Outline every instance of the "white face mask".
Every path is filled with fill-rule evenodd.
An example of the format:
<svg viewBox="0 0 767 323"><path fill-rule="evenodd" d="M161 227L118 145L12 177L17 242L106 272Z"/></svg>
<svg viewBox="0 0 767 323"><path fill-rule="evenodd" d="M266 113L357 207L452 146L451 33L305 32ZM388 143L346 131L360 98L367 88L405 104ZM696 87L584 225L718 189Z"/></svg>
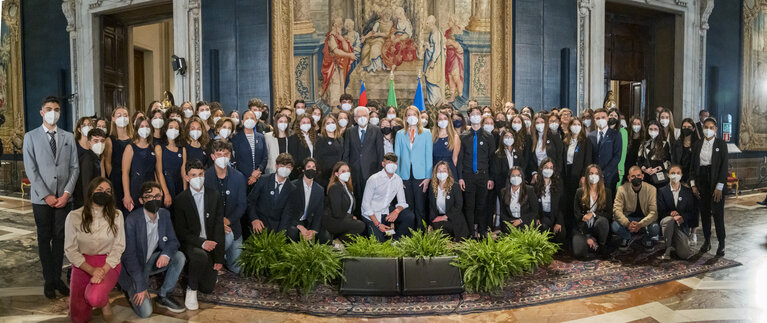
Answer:
<svg viewBox="0 0 767 323"><path fill-rule="evenodd" d="M712 129L703 129L703 133L706 139L707 138L715 137L716 133L716 131Z"/></svg>
<svg viewBox="0 0 767 323"><path fill-rule="evenodd" d="M655 139L659 134L659 132L657 131L648 131L649 136L653 139Z"/></svg>
<svg viewBox="0 0 767 323"><path fill-rule="evenodd" d="M483 129L487 132L489 133L493 131L494 130L494 126L492 125L487 124L483 126Z"/></svg>
<svg viewBox="0 0 767 323"><path fill-rule="evenodd" d="M116 126L121 128L125 127L129 124L129 120L128 118L123 116L124 117L119 117L115 119L115 122Z"/></svg>
<svg viewBox="0 0 767 323"><path fill-rule="evenodd" d="M390 163L385 165L385 171L389 174L393 174L396 172L397 168L397 164L395 163Z"/></svg>
<svg viewBox="0 0 767 323"><path fill-rule="evenodd" d="M290 175L291 171L291 169L287 167L280 167L279 169L278 167L277 174L281 177L286 178Z"/></svg>
<svg viewBox="0 0 767 323"><path fill-rule="evenodd" d="M310 124L301 124L299 127L301 131L306 132L307 132L311 129L312 125Z"/></svg>
<svg viewBox="0 0 767 323"><path fill-rule="evenodd" d="M203 121L207 121L210 116L211 116L211 112L208 110L203 110L205 111L200 111L199 110L198 115Z"/></svg>
<svg viewBox="0 0 767 323"><path fill-rule="evenodd" d="M228 157L219 157L215 159L215 164L217 167L222 169L227 167L229 164L230 158Z"/></svg>
<svg viewBox="0 0 767 323"><path fill-rule="evenodd" d="M641 130L641 126L639 125L632 125L632 130L635 132L640 132Z"/></svg>
<svg viewBox="0 0 767 323"><path fill-rule="evenodd" d="M329 133L335 132L337 128L336 124L326 124L325 127L326 132L331 132Z"/></svg>
<svg viewBox="0 0 767 323"><path fill-rule="evenodd" d="M574 125L570 127L570 129L571 133L576 136L579 134L582 129L583 128L579 125Z"/></svg>
<svg viewBox="0 0 767 323"><path fill-rule="evenodd" d="M369 122L373 125L378 126L380 122L380 119L376 117L372 117Z"/></svg>
<svg viewBox="0 0 767 323"><path fill-rule="evenodd" d="M591 125L591 119L585 119L583 122L586 127L590 127Z"/></svg>
<svg viewBox="0 0 767 323"><path fill-rule="evenodd" d="M200 177L195 177L190 179L189 183L192 188L197 191L200 191L203 187L204 181L204 177L202 176L198 176Z"/></svg>
<svg viewBox="0 0 767 323"><path fill-rule="evenodd" d="M518 132L522 129L522 124L520 123L512 123L511 127L513 131Z"/></svg>
<svg viewBox="0 0 767 323"><path fill-rule="evenodd" d="M396 114L387 114L387 119L391 120L395 118L396 118Z"/></svg>
<svg viewBox="0 0 767 323"><path fill-rule="evenodd" d="M407 123L412 126L414 126L418 124L418 117L414 116L411 116L407 117Z"/></svg>
<svg viewBox="0 0 767 323"><path fill-rule="evenodd" d="M186 109L183 111L185 118L190 118L194 115L194 111L190 109Z"/></svg>
<svg viewBox="0 0 767 323"><path fill-rule="evenodd" d="M178 129L174 129L170 128L172 129L167 129L166 134L166 135L169 139L174 140L179 136L179 131Z"/></svg>
<svg viewBox="0 0 767 323"><path fill-rule="evenodd" d="M445 181L448 177L448 173L446 172L438 172L436 175L436 176L439 181Z"/></svg>
<svg viewBox="0 0 767 323"><path fill-rule="evenodd" d="M511 177L510 178L510 182L513 186L517 186L521 184L522 182L522 178L519 176L513 176Z"/></svg>
<svg viewBox="0 0 767 323"><path fill-rule="evenodd" d="M254 113L256 117L256 119L260 119L262 115L262 112L261 111L257 111Z"/></svg>
<svg viewBox="0 0 767 323"><path fill-rule="evenodd" d="M549 125L549 129L552 131L556 132L559 128L559 123L550 123Z"/></svg>
<svg viewBox="0 0 767 323"><path fill-rule="evenodd" d="M481 121L482 117L479 115L471 115L470 118L470 122L473 124L479 124Z"/></svg>
<svg viewBox="0 0 767 323"><path fill-rule="evenodd" d="M104 148L105 147L103 142L99 142L91 145L91 149L96 155L100 155L103 152Z"/></svg>
<svg viewBox="0 0 767 323"><path fill-rule="evenodd" d="M202 131L200 130L191 130L189 133L190 137L195 140L197 140L201 137L202 133Z"/></svg>
<svg viewBox="0 0 767 323"><path fill-rule="evenodd" d="M513 115L509 114L506 115L506 120L511 120L513 119Z"/></svg>
<svg viewBox="0 0 767 323"><path fill-rule="evenodd" d="M339 173L338 177L340 181L345 183L349 181L350 177L350 172L344 172L340 174Z"/></svg>
<svg viewBox="0 0 767 323"><path fill-rule="evenodd" d="M253 119L245 119L243 125L246 129L254 129L256 125L256 121Z"/></svg>
<svg viewBox="0 0 767 323"><path fill-rule="evenodd" d="M421 119L421 124L424 128L425 127L428 125L429 120L427 119Z"/></svg>
<svg viewBox="0 0 767 323"><path fill-rule="evenodd" d="M367 117L362 116L357 119L357 122L360 127L364 127L366 126L368 121Z"/></svg>
<svg viewBox="0 0 767 323"><path fill-rule="evenodd" d="M107 129L104 127L98 127L98 129L100 129L106 134L107 133Z"/></svg>
<svg viewBox="0 0 767 323"><path fill-rule="evenodd" d="M296 109L296 114L299 116L305 113L305 109L298 108L300 109Z"/></svg>
<svg viewBox="0 0 767 323"><path fill-rule="evenodd" d="M217 122L222 118L220 117L214 117L213 119L213 123L215 124L219 123Z"/></svg>
<svg viewBox="0 0 767 323"><path fill-rule="evenodd" d="M553 176L554 172L554 170L552 169L544 169L542 170L542 174L545 178L549 178Z"/></svg>
<svg viewBox="0 0 767 323"><path fill-rule="evenodd" d="M219 136L222 138L229 138L227 137L231 134L231 130L226 128L221 128L219 131Z"/></svg>
<svg viewBox="0 0 767 323"><path fill-rule="evenodd" d="M535 129L536 129L538 133L542 133L544 130L545 124L541 123L535 125Z"/></svg>
<svg viewBox="0 0 767 323"><path fill-rule="evenodd" d="M231 118L231 119L236 127L237 126L238 126L240 122L241 121L237 118Z"/></svg>
<svg viewBox="0 0 767 323"><path fill-rule="evenodd" d="M348 120L346 119L338 119L338 125L342 127L346 127L348 124Z"/></svg>
<svg viewBox="0 0 767 323"><path fill-rule="evenodd" d="M343 103L341 106L342 110L345 111L350 111L352 107L352 105L348 103Z"/></svg>
<svg viewBox="0 0 767 323"><path fill-rule="evenodd" d="M285 131L285 129L287 129L288 124L284 122L281 122L277 124L277 128L281 131Z"/></svg>
<svg viewBox="0 0 767 323"><path fill-rule="evenodd" d="M60 117L60 113L52 110L50 111L49 111L44 114L44 121L50 125L55 125Z"/></svg>
<svg viewBox="0 0 767 323"><path fill-rule="evenodd" d="M527 128L530 128L531 124L532 124L530 120L524 120L524 123Z"/></svg>
<svg viewBox="0 0 767 323"><path fill-rule="evenodd" d="M437 124L439 128L444 129L448 126L448 121L446 120L439 120Z"/></svg>
<svg viewBox="0 0 767 323"><path fill-rule="evenodd" d="M600 176L596 174L590 174L588 177L589 181L591 184L595 184L599 183L600 179Z"/></svg>
<svg viewBox="0 0 767 323"><path fill-rule="evenodd" d="M82 127L81 128L81 135L86 138L89 132L92 128L89 126L84 126Z"/></svg>
<svg viewBox="0 0 767 323"><path fill-rule="evenodd" d="M158 129L162 128L164 124L164 120L162 119L152 119L151 123L153 127L153 128Z"/></svg>
<svg viewBox="0 0 767 323"><path fill-rule="evenodd" d="M503 140L504 145L508 146L512 146L514 143L514 138L512 137L505 137Z"/></svg>
<svg viewBox="0 0 767 323"><path fill-rule="evenodd" d="M138 129L138 135L143 138L148 138L151 133L151 129L147 127L142 127Z"/></svg>
<svg viewBox="0 0 767 323"><path fill-rule="evenodd" d="M621 127L623 128L627 128L627 124L625 119L621 119L620 122Z"/></svg>
<svg viewBox="0 0 767 323"><path fill-rule="evenodd" d="M607 125L607 120L605 119L599 119L595 121L598 128L602 129L606 127Z"/></svg>
<svg viewBox="0 0 767 323"><path fill-rule="evenodd" d="M183 124L183 120L182 118L178 116L173 116L175 117L170 118L177 121L182 124Z"/></svg>
<svg viewBox="0 0 767 323"><path fill-rule="evenodd" d="M675 183L679 183L682 177L681 175L677 174L670 174L669 177L671 181L671 182Z"/></svg>
<svg viewBox="0 0 767 323"><path fill-rule="evenodd" d="M660 122L663 127L668 127L669 123L670 123L670 119L660 119Z"/></svg>

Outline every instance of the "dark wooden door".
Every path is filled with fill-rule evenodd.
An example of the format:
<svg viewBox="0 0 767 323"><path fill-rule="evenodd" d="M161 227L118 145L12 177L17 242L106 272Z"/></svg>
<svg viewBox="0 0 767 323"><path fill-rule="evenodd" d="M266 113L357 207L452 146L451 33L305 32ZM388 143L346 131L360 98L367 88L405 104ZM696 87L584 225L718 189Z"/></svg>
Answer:
<svg viewBox="0 0 767 323"><path fill-rule="evenodd" d="M144 65L144 51L134 49L133 61L134 63L133 67L134 71L134 101L137 106L143 106L145 103L145 88Z"/></svg>
<svg viewBox="0 0 767 323"><path fill-rule="evenodd" d="M99 110L101 116L109 116L116 106L128 106L128 59L127 26L120 21L110 16L102 16L101 21L102 25L101 36L101 73L102 91L101 95L102 101L102 105Z"/></svg>

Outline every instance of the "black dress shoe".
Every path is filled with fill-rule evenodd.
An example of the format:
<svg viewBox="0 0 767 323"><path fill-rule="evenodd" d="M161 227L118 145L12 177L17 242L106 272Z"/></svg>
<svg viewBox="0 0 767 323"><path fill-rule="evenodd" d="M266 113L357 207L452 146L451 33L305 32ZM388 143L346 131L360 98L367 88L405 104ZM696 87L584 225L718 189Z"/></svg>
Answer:
<svg viewBox="0 0 767 323"><path fill-rule="evenodd" d="M158 295L155 299L157 306L163 308L167 309L172 312L176 313L180 313L184 312L186 308L183 306L179 304L171 297L165 296L167 297L162 297Z"/></svg>
<svg viewBox="0 0 767 323"><path fill-rule="evenodd" d="M755 202L760 205L767 206L767 199L764 200L760 202Z"/></svg>
<svg viewBox="0 0 767 323"><path fill-rule="evenodd" d="M68 296L70 295L70 291L69 287L62 281L60 279L55 285L55 289L61 294L64 296Z"/></svg>
<svg viewBox="0 0 767 323"><path fill-rule="evenodd" d="M725 255L724 247L719 247L716 252L716 257L724 257Z"/></svg>
<svg viewBox="0 0 767 323"><path fill-rule="evenodd" d="M711 248L710 243L710 241L706 240L703 244L700 249L700 253L704 253L708 252Z"/></svg>
<svg viewBox="0 0 767 323"><path fill-rule="evenodd" d="M45 283L44 288L44 296L49 299L55 299L55 284L53 283Z"/></svg>

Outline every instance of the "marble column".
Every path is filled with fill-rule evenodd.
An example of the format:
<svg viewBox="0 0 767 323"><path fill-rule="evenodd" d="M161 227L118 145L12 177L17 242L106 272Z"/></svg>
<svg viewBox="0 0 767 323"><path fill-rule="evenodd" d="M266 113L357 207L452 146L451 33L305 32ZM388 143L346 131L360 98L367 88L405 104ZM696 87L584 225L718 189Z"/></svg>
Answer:
<svg viewBox="0 0 767 323"><path fill-rule="evenodd" d="M490 32L490 0L472 0L472 11L466 30L470 31L483 32Z"/></svg>
<svg viewBox="0 0 767 323"><path fill-rule="evenodd" d="M310 7L309 0L293 0L293 11L294 15L293 30L294 35L303 34L310 34L315 32L310 12Z"/></svg>

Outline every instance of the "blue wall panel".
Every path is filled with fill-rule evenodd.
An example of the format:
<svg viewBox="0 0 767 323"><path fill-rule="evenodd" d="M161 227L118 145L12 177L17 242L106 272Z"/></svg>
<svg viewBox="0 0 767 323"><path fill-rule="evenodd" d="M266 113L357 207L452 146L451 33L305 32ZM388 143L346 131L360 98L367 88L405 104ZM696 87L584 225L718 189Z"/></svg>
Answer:
<svg viewBox="0 0 767 323"><path fill-rule="evenodd" d="M707 55L706 62L707 82L710 86L714 81L716 85L716 92L709 92L709 86L706 87L706 107L715 118L722 120L728 114L732 114L732 121L733 133L731 141L737 143L739 138L741 96L742 46L742 0L729 0L727 1L717 1L709 20L710 29L708 30L706 47Z"/></svg>

